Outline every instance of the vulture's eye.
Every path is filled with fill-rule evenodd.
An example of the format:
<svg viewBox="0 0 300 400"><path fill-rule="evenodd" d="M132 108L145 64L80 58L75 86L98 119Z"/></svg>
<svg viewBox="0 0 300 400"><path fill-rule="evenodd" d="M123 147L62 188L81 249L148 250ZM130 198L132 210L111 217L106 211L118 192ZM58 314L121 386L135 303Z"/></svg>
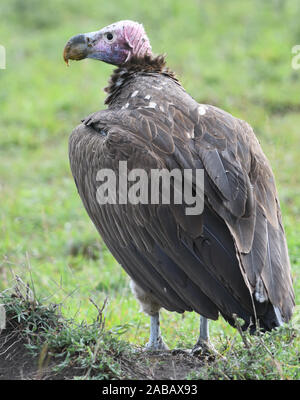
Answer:
<svg viewBox="0 0 300 400"><path fill-rule="evenodd" d="M108 42L112 42L114 38L114 37L113 33L109 32L105 34L105 38L106 38Z"/></svg>

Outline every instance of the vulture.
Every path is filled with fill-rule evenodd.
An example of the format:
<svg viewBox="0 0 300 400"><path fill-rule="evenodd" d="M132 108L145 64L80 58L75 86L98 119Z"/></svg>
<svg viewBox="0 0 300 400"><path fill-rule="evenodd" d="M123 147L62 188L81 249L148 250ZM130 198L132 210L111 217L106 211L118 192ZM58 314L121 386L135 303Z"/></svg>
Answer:
<svg viewBox="0 0 300 400"><path fill-rule="evenodd" d="M288 251L274 177L269 163L250 125L213 105L200 104L186 92L175 75L166 65L165 56L153 54L150 43L142 24L124 19L97 31L73 36L65 45L63 55L65 61L92 58L116 66L107 88L106 109L92 113L73 130L69 139L69 156L71 170L81 199L88 214L109 250L131 279L130 285L144 312L150 316L150 338L145 348L152 351L167 349L160 331L159 312L161 308L174 312L194 311L200 315L200 335L194 349L202 348L209 343L208 320L217 320L220 314L233 327L239 321L241 329L254 333L258 330L268 331L290 321L295 303ZM162 196L168 182L159 178L158 185L152 185L154 171L190 171L189 178L180 184L170 177L170 201L163 201ZM195 210L185 198L181 202L175 200L174 187L183 191L189 187L195 204L199 200L200 207ZM142 170L143 186L129 177ZM135 191L137 201L129 201L129 190ZM128 174L126 183L128 192L122 192L126 178L124 171ZM151 201L155 189L159 201ZM196 179L198 171L202 171L202 181ZM116 178L109 181L108 171ZM141 196L144 187L147 198Z"/></svg>

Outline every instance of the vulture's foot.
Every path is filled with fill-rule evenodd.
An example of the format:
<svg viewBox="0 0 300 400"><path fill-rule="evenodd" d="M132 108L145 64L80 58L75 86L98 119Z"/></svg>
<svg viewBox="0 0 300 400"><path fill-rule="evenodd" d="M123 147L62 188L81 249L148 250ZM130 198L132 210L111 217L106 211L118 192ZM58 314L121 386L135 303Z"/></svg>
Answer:
<svg viewBox="0 0 300 400"><path fill-rule="evenodd" d="M144 350L149 351L164 351L169 350L167 345L165 344L161 335L160 330L159 314L157 311L157 313L151 316L150 317L150 336L149 341L144 348Z"/></svg>
<svg viewBox="0 0 300 400"><path fill-rule="evenodd" d="M221 358L225 358L219 353L218 353L212 344L209 339L209 333L208 320L205 316L200 316L200 334L198 339L196 343L190 352L191 355L197 357L203 358L205 357L209 359L215 359L216 357Z"/></svg>
<svg viewBox="0 0 300 400"><path fill-rule="evenodd" d="M149 342L145 345L144 350L145 351L164 351L169 350L168 346L164 343L163 339L160 335L156 340L149 340Z"/></svg>
<svg viewBox="0 0 300 400"><path fill-rule="evenodd" d="M191 355L195 356L200 358L205 357L209 358L214 359L217 357L223 357L217 351L209 340L198 340L196 344L194 346L191 351Z"/></svg>

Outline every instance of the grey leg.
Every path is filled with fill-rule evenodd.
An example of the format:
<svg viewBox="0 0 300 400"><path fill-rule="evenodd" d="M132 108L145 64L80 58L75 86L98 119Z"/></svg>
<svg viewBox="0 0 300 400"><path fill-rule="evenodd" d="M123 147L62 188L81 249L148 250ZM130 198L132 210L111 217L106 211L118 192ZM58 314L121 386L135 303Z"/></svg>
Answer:
<svg viewBox="0 0 300 400"><path fill-rule="evenodd" d="M200 315L200 334L198 339L192 351L198 351L198 350L209 346L209 323L208 319Z"/></svg>
<svg viewBox="0 0 300 400"><path fill-rule="evenodd" d="M211 355L216 353L216 352L209 340L209 325L208 327L209 322L207 318L200 316L200 334L196 344L195 345L192 350L192 354L195 355L204 354L208 355L207 354Z"/></svg>
<svg viewBox="0 0 300 400"><path fill-rule="evenodd" d="M150 336L149 341L146 345L144 349L150 351L161 350L168 350L167 346L164 342L161 335L160 330L159 312L158 311L155 315L151 316L150 317Z"/></svg>
<svg viewBox="0 0 300 400"><path fill-rule="evenodd" d="M209 341L209 323L208 319L202 316L200 316L200 335L198 341Z"/></svg>

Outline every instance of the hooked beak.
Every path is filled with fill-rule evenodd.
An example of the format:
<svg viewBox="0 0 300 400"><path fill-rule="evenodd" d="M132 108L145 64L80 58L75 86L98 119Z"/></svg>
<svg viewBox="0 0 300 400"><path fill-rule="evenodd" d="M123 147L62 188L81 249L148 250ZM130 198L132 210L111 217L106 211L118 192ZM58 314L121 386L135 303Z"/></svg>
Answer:
<svg viewBox="0 0 300 400"><path fill-rule="evenodd" d="M81 60L88 57L90 53L94 43L96 42L99 37L99 32L92 32L85 34L79 34L72 37L67 43L64 48L63 55L64 60L68 66L69 64L69 60Z"/></svg>

